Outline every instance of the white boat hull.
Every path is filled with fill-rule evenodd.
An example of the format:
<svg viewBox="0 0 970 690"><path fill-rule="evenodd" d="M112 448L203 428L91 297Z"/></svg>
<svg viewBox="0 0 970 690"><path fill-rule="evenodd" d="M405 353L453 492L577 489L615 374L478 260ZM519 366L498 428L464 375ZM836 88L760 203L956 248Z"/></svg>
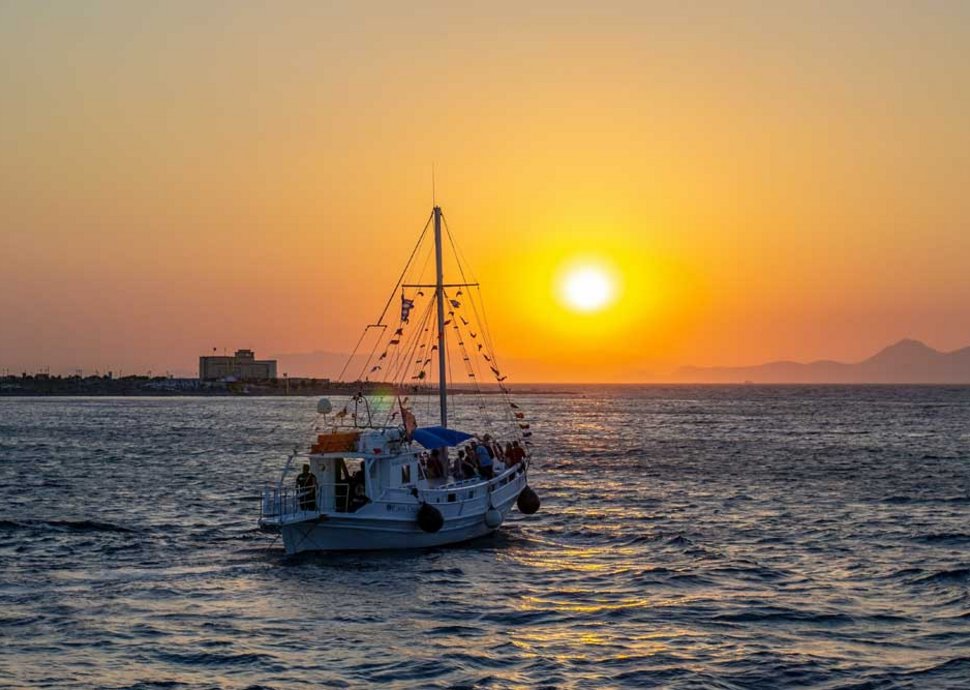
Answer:
<svg viewBox="0 0 970 690"><path fill-rule="evenodd" d="M441 512L444 522L440 530L433 533L423 531L418 525L416 517L420 503L415 499L413 505L388 504L377 501L354 513L327 513L307 515L307 519L284 523L279 526L286 553L290 555L308 551L381 550L429 548L468 541L493 532L498 526L488 526L485 515L490 505L498 511L503 522L526 484L526 473L519 473L511 477L510 481L500 486L491 487L491 502L484 490L477 499L458 502L429 502ZM450 491L443 489L439 493L446 496Z"/></svg>

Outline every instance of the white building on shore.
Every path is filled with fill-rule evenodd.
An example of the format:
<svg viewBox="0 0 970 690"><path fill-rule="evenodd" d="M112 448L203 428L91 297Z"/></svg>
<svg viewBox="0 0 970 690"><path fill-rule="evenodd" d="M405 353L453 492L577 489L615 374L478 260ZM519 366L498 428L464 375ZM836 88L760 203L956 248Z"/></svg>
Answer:
<svg viewBox="0 0 970 690"><path fill-rule="evenodd" d="M277 378L277 360L256 360L253 351L248 349L239 349L231 356L201 356L199 362L199 380L220 380L231 378L242 381L249 380L264 380Z"/></svg>

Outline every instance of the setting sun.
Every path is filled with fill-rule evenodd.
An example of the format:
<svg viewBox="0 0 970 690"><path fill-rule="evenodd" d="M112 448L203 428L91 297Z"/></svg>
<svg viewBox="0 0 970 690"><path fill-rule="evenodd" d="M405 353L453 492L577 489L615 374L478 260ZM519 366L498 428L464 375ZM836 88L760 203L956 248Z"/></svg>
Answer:
<svg viewBox="0 0 970 690"><path fill-rule="evenodd" d="M560 292L563 301L572 309L583 312L591 312L598 311L607 306L613 301L615 292L614 282L609 274L604 270L595 266L578 266L566 271L561 281Z"/></svg>

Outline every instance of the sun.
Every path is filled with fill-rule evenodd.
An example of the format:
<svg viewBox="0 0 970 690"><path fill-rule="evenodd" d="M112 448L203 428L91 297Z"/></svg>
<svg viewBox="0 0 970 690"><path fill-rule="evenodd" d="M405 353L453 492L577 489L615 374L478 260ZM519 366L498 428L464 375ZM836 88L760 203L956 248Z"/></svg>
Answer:
<svg viewBox="0 0 970 690"><path fill-rule="evenodd" d="M608 306L614 299L616 290L613 278L608 271L598 266L590 265L572 266L563 273L560 285L560 296L564 303L573 310L581 312L594 312L599 311Z"/></svg>

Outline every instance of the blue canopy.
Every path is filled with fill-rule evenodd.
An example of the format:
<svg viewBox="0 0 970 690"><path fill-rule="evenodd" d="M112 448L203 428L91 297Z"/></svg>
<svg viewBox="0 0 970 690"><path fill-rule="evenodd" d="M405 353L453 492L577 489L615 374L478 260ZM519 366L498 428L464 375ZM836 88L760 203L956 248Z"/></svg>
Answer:
<svg viewBox="0 0 970 690"><path fill-rule="evenodd" d="M473 438L471 434L438 426L422 427L415 430L412 435L412 439L416 441L424 447L428 449L439 448L449 446L455 446L466 440Z"/></svg>

